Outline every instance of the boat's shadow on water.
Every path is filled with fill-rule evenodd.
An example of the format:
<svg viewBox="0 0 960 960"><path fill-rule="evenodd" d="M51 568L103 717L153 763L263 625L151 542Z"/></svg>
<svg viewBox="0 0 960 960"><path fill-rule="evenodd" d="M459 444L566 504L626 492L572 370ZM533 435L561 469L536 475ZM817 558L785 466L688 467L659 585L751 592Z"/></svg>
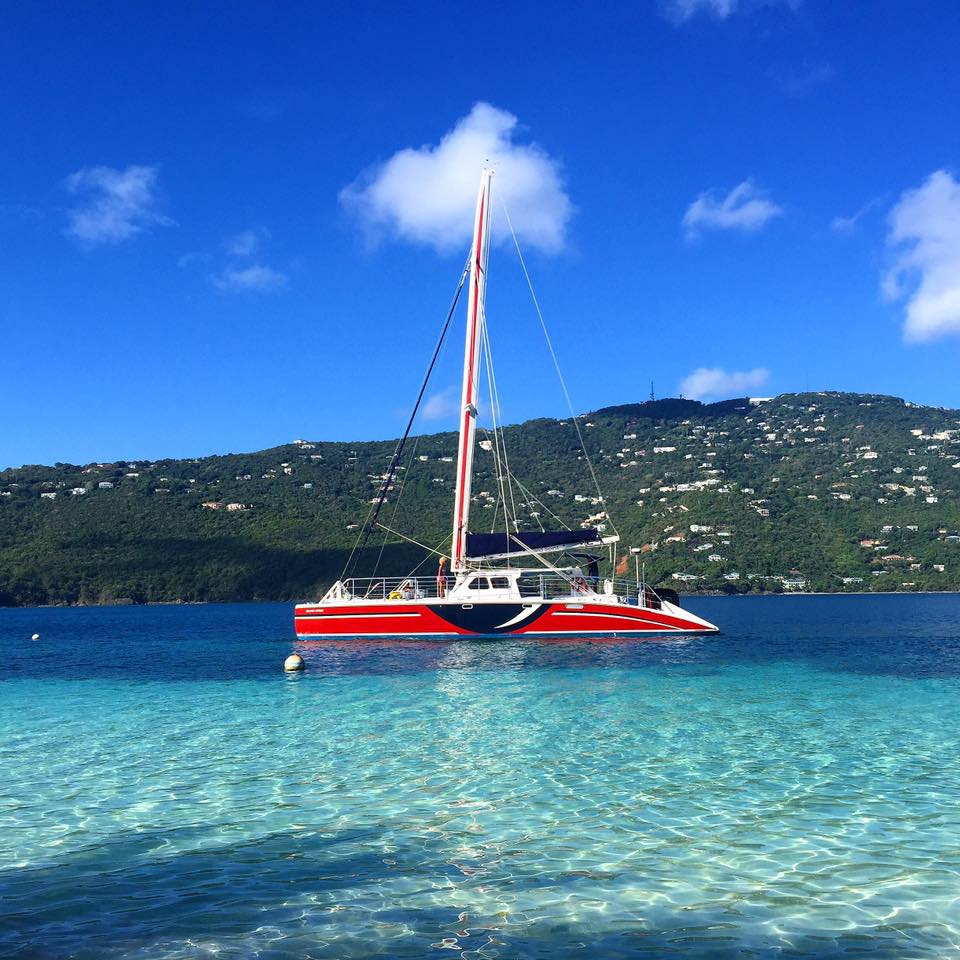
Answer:
<svg viewBox="0 0 960 960"><path fill-rule="evenodd" d="M673 675L711 675L731 668L801 662L815 671L921 679L960 678L960 631L955 624L926 637L906 636L884 632L838 630L836 634L823 636L795 621L789 624L727 631L723 633L637 638L477 638L466 640L425 640L421 638L362 638L296 641L293 649L303 656L311 673L323 675L412 674L445 670L570 670L608 667L630 670L668 669Z"/></svg>
<svg viewBox="0 0 960 960"><path fill-rule="evenodd" d="M530 637L516 638L495 637L454 640L411 638L369 638L298 640L293 649L304 657L311 672L327 675L360 674L411 674L447 670L475 671L517 669L583 669L601 666L644 667L668 664L713 669L715 657L704 644L714 641L710 635L685 635L681 637L565 638Z"/></svg>
<svg viewBox="0 0 960 960"><path fill-rule="evenodd" d="M517 958L632 957L755 958L778 957L812 958L849 957L907 958L941 956L951 947L946 936L932 937L912 924L902 931L890 924L850 926L841 933L776 934L776 918L747 925L730 903L708 909L653 905L643 895L643 877L630 878L637 890L630 907L591 914L604 919L581 922L568 914L571 901L602 902L610 875L545 870L499 875L496 879L467 876L461 865L418 846L399 850L394 840L371 831L324 835L306 828L226 842L223 832L191 827L165 832L136 832L53 858L40 865L0 870L0 957L23 959L203 956L280 958L423 957L444 948L462 956ZM495 909L498 891L506 895L533 889L548 903L534 914ZM403 907L393 886L425 900L435 896L436 905Z"/></svg>

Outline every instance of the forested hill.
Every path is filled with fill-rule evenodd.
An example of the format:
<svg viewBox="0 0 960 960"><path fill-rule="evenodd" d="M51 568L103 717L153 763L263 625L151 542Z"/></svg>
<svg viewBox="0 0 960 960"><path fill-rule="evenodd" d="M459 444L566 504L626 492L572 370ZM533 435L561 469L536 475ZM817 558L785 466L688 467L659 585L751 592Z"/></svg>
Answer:
<svg viewBox="0 0 960 960"><path fill-rule="evenodd" d="M606 407L579 419L611 517L604 517L571 421L540 419L505 430L511 470L523 486L516 505L534 529L552 513L573 528L589 521L620 530L622 549L641 548L648 580L692 590L760 591L805 590L830 591L960 589L960 411L919 407L891 397L832 393L811 393L706 405L684 399ZM312 598L340 572L394 451L395 442L343 443L303 440L260 452L193 459L23 467L0 472L0 605ZM453 492L455 435L446 433L412 439L380 519L388 526L431 546L446 550ZM481 435L477 452L473 529L490 529L500 511L489 443ZM393 537L381 556L378 572L405 573L424 553ZM384 536L374 536L358 574L370 573Z"/></svg>

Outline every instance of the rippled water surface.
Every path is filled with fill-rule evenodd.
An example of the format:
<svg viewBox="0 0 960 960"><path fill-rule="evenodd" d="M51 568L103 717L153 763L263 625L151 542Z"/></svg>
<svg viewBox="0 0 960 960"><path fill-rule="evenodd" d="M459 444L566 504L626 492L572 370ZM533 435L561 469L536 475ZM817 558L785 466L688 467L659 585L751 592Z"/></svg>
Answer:
<svg viewBox="0 0 960 960"><path fill-rule="evenodd" d="M945 957L960 954L960 597L704 598L687 604L725 630L721 636L677 640L568 643L554 641L293 643L290 605L0 610L0 956L28 958L363 957ZM294 645L309 663L305 675L287 677L280 667Z"/></svg>

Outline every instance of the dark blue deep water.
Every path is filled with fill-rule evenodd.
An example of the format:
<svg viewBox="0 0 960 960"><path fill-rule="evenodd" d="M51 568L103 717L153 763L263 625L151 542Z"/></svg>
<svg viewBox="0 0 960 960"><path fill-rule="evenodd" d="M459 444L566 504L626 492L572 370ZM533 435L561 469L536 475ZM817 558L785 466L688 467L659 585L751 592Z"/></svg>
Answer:
<svg viewBox="0 0 960 960"><path fill-rule="evenodd" d="M960 596L690 599L687 605L722 627L721 636L650 641L293 642L291 605L0 610L0 956L21 958L684 957L706 958L821 957L939 958L960 955ZM305 675L286 676L281 663L294 648L309 662Z"/></svg>

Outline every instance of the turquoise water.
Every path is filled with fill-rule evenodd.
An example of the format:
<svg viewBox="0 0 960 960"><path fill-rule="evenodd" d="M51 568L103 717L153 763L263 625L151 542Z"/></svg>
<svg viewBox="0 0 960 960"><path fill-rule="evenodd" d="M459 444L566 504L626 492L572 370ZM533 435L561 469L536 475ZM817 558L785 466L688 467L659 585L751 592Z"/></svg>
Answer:
<svg viewBox="0 0 960 960"><path fill-rule="evenodd" d="M293 643L290 605L0 610L0 956L21 958L478 957L944 957L960 951L960 597L702 598L687 605L723 627L723 635L680 640L571 643L553 641ZM294 646L309 662L305 675L284 676L281 662Z"/></svg>

